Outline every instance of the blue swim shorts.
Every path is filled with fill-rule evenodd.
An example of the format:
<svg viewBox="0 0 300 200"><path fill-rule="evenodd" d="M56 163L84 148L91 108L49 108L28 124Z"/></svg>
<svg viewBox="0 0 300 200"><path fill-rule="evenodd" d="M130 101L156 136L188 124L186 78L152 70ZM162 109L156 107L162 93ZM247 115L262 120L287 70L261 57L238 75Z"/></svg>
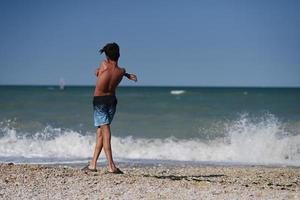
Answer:
<svg viewBox="0 0 300 200"><path fill-rule="evenodd" d="M94 125L97 127L99 127L103 125L107 125L111 124L112 121L115 113L116 111L117 100L115 96L114 95L111 95L107 96L94 96L93 102L94 116Z"/></svg>

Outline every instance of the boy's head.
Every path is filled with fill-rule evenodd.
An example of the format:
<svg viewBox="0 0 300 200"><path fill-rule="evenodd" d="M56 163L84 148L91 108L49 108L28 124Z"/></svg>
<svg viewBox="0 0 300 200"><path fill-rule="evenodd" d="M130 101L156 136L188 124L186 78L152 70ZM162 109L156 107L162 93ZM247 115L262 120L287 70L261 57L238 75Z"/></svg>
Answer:
<svg viewBox="0 0 300 200"><path fill-rule="evenodd" d="M118 61L118 60L120 56L119 48L118 44L117 44L113 42L114 43L109 43L107 44L99 51L101 55L104 52L107 58L114 61Z"/></svg>

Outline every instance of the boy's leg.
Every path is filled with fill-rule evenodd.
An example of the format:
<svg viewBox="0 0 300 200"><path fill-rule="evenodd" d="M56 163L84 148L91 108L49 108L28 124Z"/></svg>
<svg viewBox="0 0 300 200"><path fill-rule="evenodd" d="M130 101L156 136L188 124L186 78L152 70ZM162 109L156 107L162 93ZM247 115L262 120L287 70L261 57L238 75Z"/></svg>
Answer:
<svg viewBox="0 0 300 200"><path fill-rule="evenodd" d="M100 127L97 128L96 139L96 143L93 157L90 163L90 167L93 169L97 168L96 167L96 164L102 149L103 145L103 135Z"/></svg>
<svg viewBox="0 0 300 200"><path fill-rule="evenodd" d="M105 125L101 126L101 127L103 138L103 146L107 161L108 161L109 171L113 172L117 170L116 166L115 165L112 157L111 142L111 138L110 125Z"/></svg>

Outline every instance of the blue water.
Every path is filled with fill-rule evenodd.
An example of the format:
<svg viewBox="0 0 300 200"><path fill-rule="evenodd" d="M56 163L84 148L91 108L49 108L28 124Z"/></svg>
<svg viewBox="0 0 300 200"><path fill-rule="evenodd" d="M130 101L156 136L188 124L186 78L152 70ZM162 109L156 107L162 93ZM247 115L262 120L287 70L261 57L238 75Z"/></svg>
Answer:
<svg viewBox="0 0 300 200"><path fill-rule="evenodd" d="M300 88L231 88L189 87L122 87L117 90L118 103L116 116L112 124L112 144L115 157L120 160L132 159L196 161L205 162L246 163L296 165L300 165ZM55 86L0 86L0 161L29 162L71 162L84 161L91 157L94 146L95 128L93 124L92 96L94 87L66 87L63 91Z"/></svg>

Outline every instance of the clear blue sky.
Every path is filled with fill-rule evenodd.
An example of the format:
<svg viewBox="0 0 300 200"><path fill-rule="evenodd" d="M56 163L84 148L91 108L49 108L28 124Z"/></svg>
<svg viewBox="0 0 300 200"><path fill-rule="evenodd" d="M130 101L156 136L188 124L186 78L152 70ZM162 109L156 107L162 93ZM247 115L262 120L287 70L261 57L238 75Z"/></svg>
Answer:
<svg viewBox="0 0 300 200"><path fill-rule="evenodd" d="M253 0L249 1L237 0L233 1L227 0L186 1L166 0L149 1L117 0L106 1L26 0L0 0L0 84L58 84L60 78L64 77L66 84L79 85L91 85L95 84L94 70L105 57L97 54L98 49L109 42L115 41L120 44L121 50L120 65L124 67L130 72L134 72L138 75L139 81L138 85L207 86L300 86L300 1L294 0ZM125 80L122 85L135 85Z"/></svg>

